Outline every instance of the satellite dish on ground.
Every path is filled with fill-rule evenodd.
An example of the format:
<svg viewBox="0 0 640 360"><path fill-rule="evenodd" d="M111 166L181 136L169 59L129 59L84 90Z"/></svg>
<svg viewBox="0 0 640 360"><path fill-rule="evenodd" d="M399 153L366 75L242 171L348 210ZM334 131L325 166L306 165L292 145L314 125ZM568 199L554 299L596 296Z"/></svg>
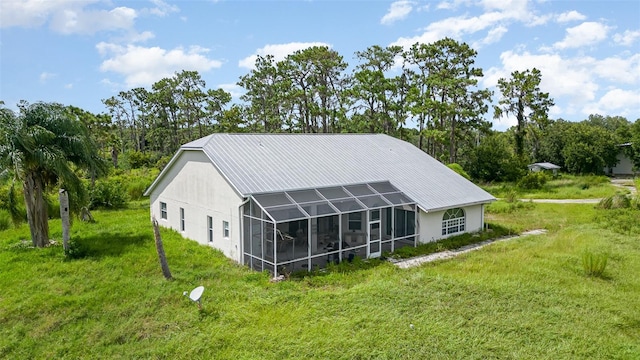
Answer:
<svg viewBox="0 0 640 360"><path fill-rule="evenodd" d="M188 296L190 299L198 304L199 309L201 309L201 301L200 301L202 294L204 290L204 286L199 286L194 289L191 292ZM187 291L184 291L182 295L187 296Z"/></svg>

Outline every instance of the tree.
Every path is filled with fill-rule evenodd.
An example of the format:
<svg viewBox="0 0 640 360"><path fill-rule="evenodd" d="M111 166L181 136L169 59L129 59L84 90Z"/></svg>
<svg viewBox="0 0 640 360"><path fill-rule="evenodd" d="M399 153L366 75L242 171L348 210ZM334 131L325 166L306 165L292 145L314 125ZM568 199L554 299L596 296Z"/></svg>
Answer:
<svg viewBox="0 0 640 360"><path fill-rule="evenodd" d="M58 185L72 193L84 195L85 192L80 179L74 169L88 169L100 174L106 171L105 162L99 157L97 147L82 122L65 107L55 103L40 103L30 104L22 102L18 105L20 114L4 108L0 109L0 166L11 170L15 180L21 181L23 185L24 197L33 245L37 247L44 247L49 243L48 208L45 199L46 192L53 186Z"/></svg>
<svg viewBox="0 0 640 360"><path fill-rule="evenodd" d="M468 170L469 175L476 180L489 182L494 181L517 181L525 172L526 166L513 152L509 143L507 133L499 133L495 132L481 139L479 145L470 152L468 162L462 166Z"/></svg>
<svg viewBox="0 0 640 360"><path fill-rule="evenodd" d="M358 117L362 118L363 125L359 128L372 133L381 132L393 135L396 131L396 120L392 111L398 109L393 102L395 96L400 89L398 80L394 78L388 78L386 75L395 63L395 58L401 54L403 48L399 46L392 46L385 48L375 45L362 52L356 52L356 57L364 62L356 66L352 79L352 85L348 92L355 103L355 108L359 110Z"/></svg>
<svg viewBox="0 0 640 360"><path fill-rule="evenodd" d="M531 70L525 70L524 72L516 71L512 72L509 80L501 77L498 81L498 87L502 97L499 101L499 106L494 106L494 118L497 119L505 115L512 115L516 117L517 121L515 132L515 145L516 153L519 157L523 157L524 153L524 144L525 138L528 132L533 138L534 159L537 151L539 141L538 130L543 130L548 122L548 111L550 107L554 105L554 101L549 97L549 93L542 92L539 87L541 80L541 73L538 69L534 68Z"/></svg>

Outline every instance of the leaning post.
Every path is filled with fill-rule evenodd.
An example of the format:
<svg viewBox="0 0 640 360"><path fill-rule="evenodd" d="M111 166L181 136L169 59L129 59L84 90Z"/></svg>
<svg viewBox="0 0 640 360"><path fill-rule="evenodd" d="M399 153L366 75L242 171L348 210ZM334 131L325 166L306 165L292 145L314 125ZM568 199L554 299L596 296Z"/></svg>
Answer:
<svg viewBox="0 0 640 360"><path fill-rule="evenodd" d="M154 215L152 221L153 226L154 230L154 233L156 248L164 277L168 280L172 280L172 276L167 262L159 229L159 225Z"/></svg>
<svg viewBox="0 0 640 360"><path fill-rule="evenodd" d="M69 203L68 192L64 189L60 189L59 192L60 214L62 223L62 228L63 248L65 252L68 251L68 245L70 238L70 224L69 207Z"/></svg>

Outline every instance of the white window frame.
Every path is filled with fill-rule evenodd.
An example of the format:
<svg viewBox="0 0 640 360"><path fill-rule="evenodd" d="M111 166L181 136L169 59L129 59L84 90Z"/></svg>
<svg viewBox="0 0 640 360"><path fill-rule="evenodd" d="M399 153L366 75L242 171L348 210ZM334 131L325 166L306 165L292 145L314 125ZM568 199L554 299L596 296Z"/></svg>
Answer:
<svg viewBox="0 0 640 360"><path fill-rule="evenodd" d="M213 217L209 216L207 216L208 237L208 242L212 243L213 241L214 234L213 233Z"/></svg>
<svg viewBox="0 0 640 360"><path fill-rule="evenodd" d="M167 206L166 202L160 202L160 213L161 219L167 220L168 216L167 215Z"/></svg>
<svg viewBox="0 0 640 360"><path fill-rule="evenodd" d="M443 214L442 227L442 235L448 235L460 233L464 232L466 228L466 214L463 208L454 208L448 210Z"/></svg>
<svg viewBox="0 0 640 360"><path fill-rule="evenodd" d="M185 212L184 208L180 207L180 231L184 232L186 227L185 224Z"/></svg>
<svg viewBox="0 0 640 360"><path fill-rule="evenodd" d="M222 229L223 227L223 237L225 238L229 238L230 235L229 222L223 220L223 224Z"/></svg>

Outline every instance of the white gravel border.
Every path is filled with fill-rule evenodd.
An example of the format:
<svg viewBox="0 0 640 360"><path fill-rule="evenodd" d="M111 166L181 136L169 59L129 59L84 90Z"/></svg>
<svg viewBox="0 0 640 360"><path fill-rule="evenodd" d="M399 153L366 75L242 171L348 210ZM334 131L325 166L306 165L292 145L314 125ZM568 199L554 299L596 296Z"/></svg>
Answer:
<svg viewBox="0 0 640 360"><path fill-rule="evenodd" d="M398 267L404 269L421 265L425 263L452 258L456 256L476 250L495 242L509 240L525 236L545 234L548 231L544 229L538 229L524 232L519 235L508 236L495 239L492 239L462 247L455 250L449 250L403 260L398 260L390 259L389 261Z"/></svg>

